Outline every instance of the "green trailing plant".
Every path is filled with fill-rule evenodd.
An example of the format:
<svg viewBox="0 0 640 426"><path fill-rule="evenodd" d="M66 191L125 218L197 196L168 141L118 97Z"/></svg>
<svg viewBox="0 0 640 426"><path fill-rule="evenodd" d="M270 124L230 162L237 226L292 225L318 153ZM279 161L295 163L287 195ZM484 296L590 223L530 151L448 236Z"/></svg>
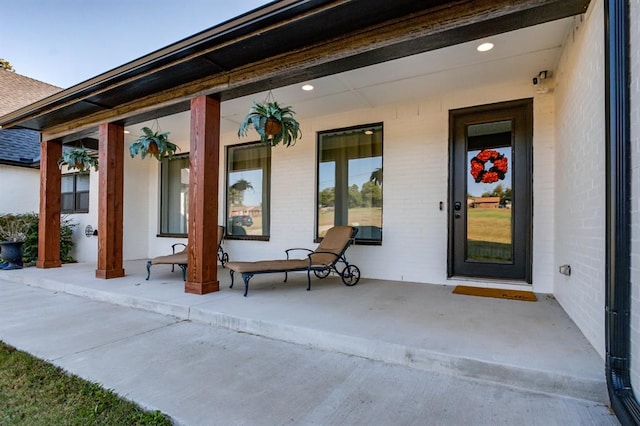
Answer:
<svg viewBox="0 0 640 426"><path fill-rule="evenodd" d="M178 149L178 146L169 141L168 136L171 132L166 132L154 131L147 127L143 127L142 130L143 134L129 146L130 154L132 158L140 154L143 160L148 154L160 160L165 156L172 157Z"/></svg>
<svg viewBox="0 0 640 426"><path fill-rule="evenodd" d="M254 104L250 109L240 126L238 132L238 137L246 136L250 127L254 128L260 136L262 143L268 145L275 146L281 143L287 147L291 146L297 139L301 137L300 125L294 118L295 113L291 106L282 107L276 102L254 102Z"/></svg>
<svg viewBox="0 0 640 426"><path fill-rule="evenodd" d="M58 160L58 166L61 167L66 164L69 170L76 169L80 171L88 171L92 166L97 172L98 168L98 158L95 154L91 154L87 148L81 147L83 148L64 149L62 155Z"/></svg>

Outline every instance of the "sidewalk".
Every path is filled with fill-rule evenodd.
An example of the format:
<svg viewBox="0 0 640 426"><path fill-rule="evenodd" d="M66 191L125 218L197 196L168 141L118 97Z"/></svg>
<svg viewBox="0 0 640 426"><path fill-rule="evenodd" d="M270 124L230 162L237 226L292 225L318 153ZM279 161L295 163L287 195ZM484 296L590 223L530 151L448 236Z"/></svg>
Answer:
<svg viewBox="0 0 640 426"><path fill-rule="evenodd" d="M559 424L618 424L602 402L602 361L552 300L528 303L450 295L450 288L402 283L377 282L365 280L351 289L336 282L314 282L311 293L304 291L304 284L254 279L248 298L242 298L242 290L221 285L221 292L200 297L182 293L182 282L168 271L155 270L149 283L136 274L121 279L74 282L89 266L71 265L53 270L24 269L0 276L0 339L88 379L96 381L148 407L161 410L183 424ZM593 402L539 392L547 388L557 394L578 386ZM126 271L134 271L138 264L129 264ZM528 333L515 340L515 331ZM79 298L66 293L85 294Z"/></svg>

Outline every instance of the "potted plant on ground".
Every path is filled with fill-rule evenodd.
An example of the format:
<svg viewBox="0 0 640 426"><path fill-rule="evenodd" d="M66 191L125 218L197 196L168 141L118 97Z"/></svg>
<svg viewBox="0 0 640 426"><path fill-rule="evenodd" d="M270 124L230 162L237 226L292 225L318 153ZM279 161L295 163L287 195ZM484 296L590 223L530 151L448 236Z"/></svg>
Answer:
<svg viewBox="0 0 640 426"><path fill-rule="evenodd" d="M58 160L58 166L62 167L65 163L68 167L68 170L75 169L82 171L88 171L92 166L97 172L98 168L98 157L90 153L88 149L83 147L81 148L64 149L62 155Z"/></svg>
<svg viewBox="0 0 640 426"><path fill-rule="evenodd" d="M5 215L0 215L0 256L3 261L1 265L3 270L22 269L23 245L30 224L24 217L17 215L7 214Z"/></svg>
<svg viewBox="0 0 640 426"><path fill-rule="evenodd" d="M282 142L287 147L293 144L301 135L299 123L293 117L295 113L290 106L282 107L276 102L265 101L265 102L255 102L244 119L239 128L238 133L239 137L246 136L251 125L257 131L261 138L261 142L268 145L275 146Z"/></svg>
<svg viewBox="0 0 640 426"><path fill-rule="evenodd" d="M142 130L144 134L131 144L129 148L131 157L133 158L140 153L142 160L148 155L152 156L159 160L165 156L172 157L178 149L178 146L169 141L168 136L171 132L166 132L154 131L147 127L143 127Z"/></svg>

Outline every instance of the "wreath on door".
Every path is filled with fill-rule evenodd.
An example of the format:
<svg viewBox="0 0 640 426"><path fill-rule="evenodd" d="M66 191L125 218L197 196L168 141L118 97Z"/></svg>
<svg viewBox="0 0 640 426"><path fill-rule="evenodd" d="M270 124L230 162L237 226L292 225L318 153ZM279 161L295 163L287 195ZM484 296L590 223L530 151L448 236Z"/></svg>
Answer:
<svg viewBox="0 0 640 426"><path fill-rule="evenodd" d="M485 149L479 152L476 156L471 159L471 168L470 172L476 183L493 183L499 180L503 180L508 169L508 159L502 154L494 150ZM488 161L492 163L492 167L486 170L485 165Z"/></svg>

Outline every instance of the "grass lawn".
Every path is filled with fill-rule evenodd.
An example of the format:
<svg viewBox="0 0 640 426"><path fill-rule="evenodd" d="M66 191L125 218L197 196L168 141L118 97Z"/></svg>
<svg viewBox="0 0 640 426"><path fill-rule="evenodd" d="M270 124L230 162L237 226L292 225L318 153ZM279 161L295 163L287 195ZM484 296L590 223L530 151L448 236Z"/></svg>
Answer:
<svg viewBox="0 0 640 426"><path fill-rule="evenodd" d="M470 208L466 211L468 220L467 225L467 254L468 258L476 260L495 261L511 261L512 240L511 229L511 216L512 212L510 209L486 208Z"/></svg>
<svg viewBox="0 0 640 426"><path fill-rule="evenodd" d="M145 411L133 403L117 396L114 392L104 389L97 384L88 382L75 376L70 375L59 368L0 342L0 425L172 425L171 421L158 411L152 412Z"/></svg>
<svg viewBox="0 0 640 426"><path fill-rule="evenodd" d="M467 210L468 218L467 228L468 232L467 238L470 240L509 244L511 243L511 210L503 208L502 209L494 208L470 208Z"/></svg>
<svg viewBox="0 0 640 426"><path fill-rule="evenodd" d="M381 226L382 222L382 209L378 207L357 207L348 209L348 218L349 224L357 224L357 226ZM319 223L320 235L323 236L326 231L334 225L334 209L324 208L320 210L319 219L318 217Z"/></svg>

